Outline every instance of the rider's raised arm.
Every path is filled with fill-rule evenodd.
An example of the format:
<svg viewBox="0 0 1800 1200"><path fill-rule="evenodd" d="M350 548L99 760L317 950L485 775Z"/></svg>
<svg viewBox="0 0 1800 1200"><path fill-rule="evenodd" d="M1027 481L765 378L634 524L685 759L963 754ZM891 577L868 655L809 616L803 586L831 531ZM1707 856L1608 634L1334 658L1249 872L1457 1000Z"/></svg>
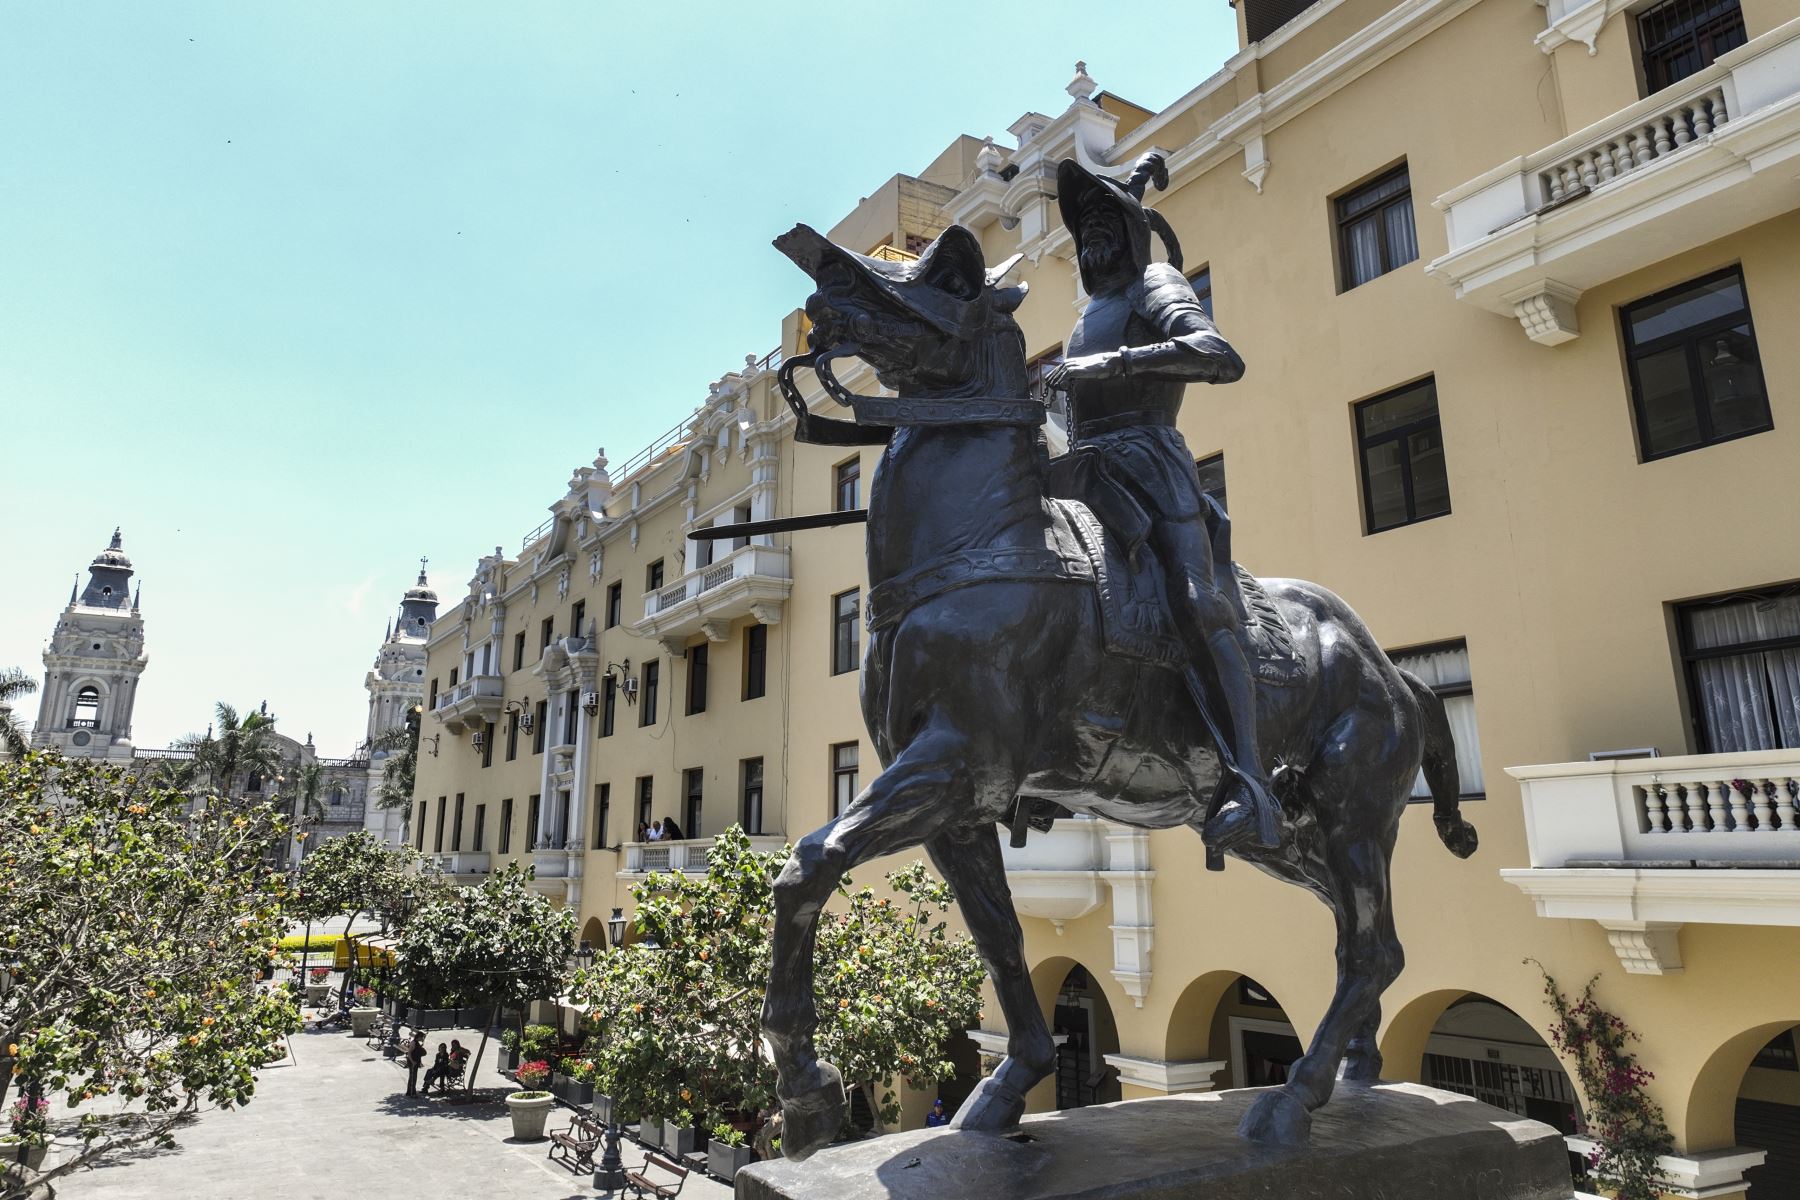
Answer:
<svg viewBox="0 0 1800 1200"><path fill-rule="evenodd" d="M1167 264L1158 263L1147 269L1141 291L1135 288L1132 298L1135 310L1165 335L1167 341L1129 348L1121 352L1122 374L1183 382L1231 383L1244 374L1244 363L1206 314L1188 280Z"/></svg>

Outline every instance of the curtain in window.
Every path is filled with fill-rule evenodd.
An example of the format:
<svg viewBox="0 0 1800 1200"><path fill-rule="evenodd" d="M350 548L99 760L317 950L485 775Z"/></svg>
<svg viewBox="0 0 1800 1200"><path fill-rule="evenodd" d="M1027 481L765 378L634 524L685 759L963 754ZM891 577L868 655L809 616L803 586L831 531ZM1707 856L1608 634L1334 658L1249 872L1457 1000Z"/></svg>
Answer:
<svg viewBox="0 0 1800 1200"><path fill-rule="evenodd" d="M1412 209L1409 202L1390 206L1382 214L1385 221L1390 258L1389 267L1391 269L1415 260L1418 256Z"/></svg>
<svg viewBox="0 0 1800 1200"><path fill-rule="evenodd" d="M1349 242L1350 278L1346 282L1347 287L1355 287L1380 275L1383 271L1376 218L1369 218L1348 226L1343 231Z"/></svg>
<svg viewBox="0 0 1800 1200"><path fill-rule="evenodd" d="M1484 792L1479 736L1472 694L1447 696L1442 701L1455 744L1460 790L1465 796ZM1465 685L1472 682L1467 648L1458 646L1420 654L1402 654L1394 656L1395 663L1435 690L1450 685ZM1421 770L1415 781L1411 796L1416 799L1430 799L1430 793Z"/></svg>
<svg viewBox="0 0 1800 1200"><path fill-rule="evenodd" d="M1789 647L1695 660L1694 670L1698 693L1695 699L1706 735L1706 750L1716 753L1800 747L1800 648ZM1775 640L1800 638L1800 596L1788 596L1692 609L1686 614L1690 644L1697 651Z"/></svg>

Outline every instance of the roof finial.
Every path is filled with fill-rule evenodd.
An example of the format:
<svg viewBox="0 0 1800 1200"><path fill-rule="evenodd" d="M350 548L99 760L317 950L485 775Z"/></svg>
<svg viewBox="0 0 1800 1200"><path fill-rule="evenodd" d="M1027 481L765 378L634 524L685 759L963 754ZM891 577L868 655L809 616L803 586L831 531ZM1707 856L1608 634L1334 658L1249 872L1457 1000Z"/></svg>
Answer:
<svg viewBox="0 0 1800 1200"><path fill-rule="evenodd" d="M428 560L426 556L421 556L420 561L421 567L417 582L417 586L425 586L427 582L426 567Z"/></svg>
<svg viewBox="0 0 1800 1200"><path fill-rule="evenodd" d="M109 549L117 550L122 549L121 528L116 525L110 544Z"/></svg>

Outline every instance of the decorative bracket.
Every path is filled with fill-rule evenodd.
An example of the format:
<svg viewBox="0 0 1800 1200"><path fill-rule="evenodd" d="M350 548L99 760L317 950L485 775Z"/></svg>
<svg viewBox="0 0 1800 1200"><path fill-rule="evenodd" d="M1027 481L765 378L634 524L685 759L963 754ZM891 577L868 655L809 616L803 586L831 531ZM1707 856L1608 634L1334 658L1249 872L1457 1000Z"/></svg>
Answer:
<svg viewBox="0 0 1800 1200"><path fill-rule="evenodd" d="M1608 939L1627 973L1651 975L1681 974L1684 970L1680 952L1678 936L1682 924L1677 922L1600 921L1601 926L1607 931Z"/></svg>
<svg viewBox="0 0 1800 1200"><path fill-rule="evenodd" d="M1530 339L1543 345L1554 346L1574 339L1580 334L1576 306L1582 290L1551 280L1544 280L1504 295L1502 300L1512 305L1514 314Z"/></svg>

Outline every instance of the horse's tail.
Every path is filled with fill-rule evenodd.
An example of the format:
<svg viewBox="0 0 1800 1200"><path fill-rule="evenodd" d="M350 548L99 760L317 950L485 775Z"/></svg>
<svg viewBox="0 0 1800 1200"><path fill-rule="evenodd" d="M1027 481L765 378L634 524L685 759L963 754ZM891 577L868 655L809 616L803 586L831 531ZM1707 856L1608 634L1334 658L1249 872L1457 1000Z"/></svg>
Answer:
<svg viewBox="0 0 1800 1200"><path fill-rule="evenodd" d="M1441 698L1414 675L1401 668L1400 673L1413 693L1420 713L1423 739L1422 770L1433 800L1433 820L1441 841L1457 857L1467 859L1478 847L1477 830L1460 814L1460 783L1454 741Z"/></svg>

